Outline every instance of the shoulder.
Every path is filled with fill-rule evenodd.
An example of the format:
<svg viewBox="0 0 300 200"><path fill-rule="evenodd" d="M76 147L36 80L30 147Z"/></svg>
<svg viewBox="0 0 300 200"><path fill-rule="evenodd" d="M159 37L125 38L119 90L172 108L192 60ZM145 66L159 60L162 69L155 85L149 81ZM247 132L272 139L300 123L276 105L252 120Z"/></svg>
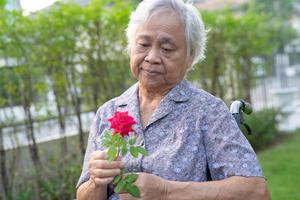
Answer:
<svg viewBox="0 0 300 200"><path fill-rule="evenodd" d="M190 103L195 106L200 108L203 110L208 110L206 111L219 109L221 108L223 111L225 110L223 109L228 110L226 104L219 98L214 96L208 92L204 90L199 88L190 82L187 82L187 88L189 91L190 99Z"/></svg>
<svg viewBox="0 0 300 200"><path fill-rule="evenodd" d="M115 98L111 99L100 106L97 111L96 114L97 117L100 118L104 115L107 116L108 113L113 113L115 109L114 110L115 106L115 103L118 97L113 97Z"/></svg>

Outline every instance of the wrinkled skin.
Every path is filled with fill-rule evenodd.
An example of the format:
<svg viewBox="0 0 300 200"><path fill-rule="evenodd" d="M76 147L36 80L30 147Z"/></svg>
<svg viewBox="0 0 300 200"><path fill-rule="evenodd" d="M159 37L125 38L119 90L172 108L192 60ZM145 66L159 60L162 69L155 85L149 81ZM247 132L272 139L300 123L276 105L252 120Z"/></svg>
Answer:
<svg viewBox="0 0 300 200"><path fill-rule="evenodd" d="M110 183L111 183L113 179L115 176L120 174L120 168L124 166L124 164L120 161L119 157L116 161L112 161L110 164L106 159L107 155L106 156L106 151L94 151L91 155L91 157L89 163L89 168L90 178L96 186L105 187Z"/></svg>
<svg viewBox="0 0 300 200"><path fill-rule="evenodd" d="M139 81L141 89L143 89L151 92L160 93L170 90L184 78L188 67L192 63L192 58L187 55L187 48L185 40L185 36L184 27L177 13L169 9L165 9L153 13L147 21L137 30L131 50L130 59L130 65L132 73Z"/></svg>
<svg viewBox="0 0 300 200"><path fill-rule="evenodd" d="M140 198L135 198L130 195L131 194L126 193L122 193L119 195L122 200L134 200L138 199L149 200L163 200L165 199L167 194L166 195L167 190L166 187L167 185L165 180L157 176L151 174L145 173L139 173L139 176L135 183L135 184L140 190Z"/></svg>

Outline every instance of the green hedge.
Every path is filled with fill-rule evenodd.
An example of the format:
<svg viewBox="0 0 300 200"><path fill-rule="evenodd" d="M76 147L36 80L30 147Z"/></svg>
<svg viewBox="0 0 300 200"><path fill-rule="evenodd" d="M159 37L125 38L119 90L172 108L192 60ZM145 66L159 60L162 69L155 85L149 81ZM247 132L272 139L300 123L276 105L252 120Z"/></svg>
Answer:
<svg viewBox="0 0 300 200"><path fill-rule="evenodd" d="M244 116L246 122L250 127L252 131L251 135L248 134L246 130L242 126L242 130L245 135L255 150L259 150L265 148L269 145L275 140L278 135L279 131L278 128L279 118L282 114L281 110L269 108L265 109L255 112L248 116Z"/></svg>

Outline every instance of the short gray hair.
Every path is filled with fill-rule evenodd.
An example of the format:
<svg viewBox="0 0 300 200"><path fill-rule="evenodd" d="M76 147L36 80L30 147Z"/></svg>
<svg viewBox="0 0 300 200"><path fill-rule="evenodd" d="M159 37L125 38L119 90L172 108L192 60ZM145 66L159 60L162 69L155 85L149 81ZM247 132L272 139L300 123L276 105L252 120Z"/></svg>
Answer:
<svg viewBox="0 0 300 200"><path fill-rule="evenodd" d="M132 12L128 26L126 30L127 40L128 44L127 49L130 52L133 42L134 37L138 28L150 17L153 12L162 9L172 9L179 14L185 28L185 33L187 48L187 55L192 56L193 60L192 64L189 68L189 70L197 63L201 61L205 58L206 36L206 31L198 9L189 3L185 3L181 0L143 0L138 6L135 11Z"/></svg>

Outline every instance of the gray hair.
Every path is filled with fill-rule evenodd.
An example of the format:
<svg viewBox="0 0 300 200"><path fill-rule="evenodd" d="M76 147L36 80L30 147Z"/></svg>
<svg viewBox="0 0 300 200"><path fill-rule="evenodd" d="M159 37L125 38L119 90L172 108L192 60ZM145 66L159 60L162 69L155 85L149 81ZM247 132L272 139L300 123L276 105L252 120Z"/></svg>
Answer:
<svg viewBox="0 0 300 200"><path fill-rule="evenodd" d="M134 37L138 28L150 17L153 12L162 9L172 9L179 14L185 28L185 33L187 48L187 55L192 56L193 60L192 64L188 70L189 70L197 63L201 61L205 58L206 36L206 31L198 9L189 3L185 3L181 0L143 0L138 6L135 11L132 12L128 26L126 30L127 40L128 44L127 48L128 52L130 52L133 42Z"/></svg>

